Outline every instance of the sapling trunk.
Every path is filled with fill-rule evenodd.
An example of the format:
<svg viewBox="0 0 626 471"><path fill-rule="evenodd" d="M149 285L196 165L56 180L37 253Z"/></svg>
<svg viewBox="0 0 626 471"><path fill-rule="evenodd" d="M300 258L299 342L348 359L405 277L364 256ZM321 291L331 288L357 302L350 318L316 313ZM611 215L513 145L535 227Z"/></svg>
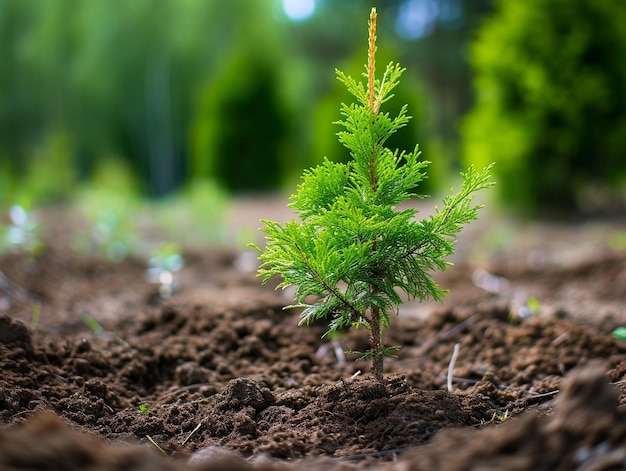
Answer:
<svg viewBox="0 0 626 471"><path fill-rule="evenodd" d="M404 70L398 64L388 63L381 79L375 78L376 26L376 10L372 9L369 21L368 52L364 84L338 71L338 78L356 98L356 103L341 106L343 120L336 123L346 128L337 135L354 159L348 163L336 163L325 159L322 165L305 171L297 192L291 196L290 206L296 210L301 222L293 220L285 224L264 220L267 246L261 250L259 273L266 282L275 275L283 276L279 287L296 286L295 304L288 306L302 308L300 324L308 324L316 319L331 318L325 337L344 328L364 326L370 330L370 349L365 352L352 352L372 360L372 373L378 381L383 381L384 357L397 348L383 344L383 329L390 325L390 312L397 310L402 301L398 290L411 298L440 300L446 293L433 281L429 272L445 269L451 264L444 259L453 253L454 237L463 225L476 218L480 205L472 205L473 193L492 185L488 168L478 173L472 166L463 175L464 181L458 194L446 196L442 210L421 221L416 220L416 209L397 210L398 203L420 196L414 192L426 175L424 169L430 162L417 160L420 155L417 145L412 152L391 151L384 144L390 136L409 122L406 105L394 119L380 108L389 99Z"/></svg>
<svg viewBox="0 0 626 471"><path fill-rule="evenodd" d="M382 329L380 321L380 308L374 305L371 309L370 330L370 348L372 359L372 371L376 379L382 383L383 379L384 363L384 356L382 350ZM371 112L374 116L378 113L379 107L376 102L375 93L375 64L376 42L376 22L377 16L375 7L371 11L368 26L368 47L367 80L368 104ZM372 150L369 166L370 178L370 186L374 194L378 189L378 179L376 169L376 164L377 144ZM376 239L372 244L372 252L376 252ZM372 293L376 294L376 286L372 286Z"/></svg>
<svg viewBox="0 0 626 471"><path fill-rule="evenodd" d="M380 309L376 307L372 308L370 327L370 344L372 359L372 371L374 376L379 382L383 382L383 368L384 356L381 349L382 345L382 329L380 323Z"/></svg>

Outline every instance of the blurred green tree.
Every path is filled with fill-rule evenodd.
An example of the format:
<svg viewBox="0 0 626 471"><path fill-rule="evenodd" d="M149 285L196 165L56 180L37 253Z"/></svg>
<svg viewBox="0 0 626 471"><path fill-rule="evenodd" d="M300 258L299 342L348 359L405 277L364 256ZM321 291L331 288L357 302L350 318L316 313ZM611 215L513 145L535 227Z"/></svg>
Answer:
<svg viewBox="0 0 626 471"><path fill-rule="evenodd" d="M192 126L192 172L195 176L215 179L231 191L259 191L276 189L283 182L286 156L284 146L289 134L287 130L289 121L285 107L281 106L280 98L276 88L277 80L273 66L259 57L248 57L242 54L233 59L230 67L213 82L209 82L199 102L196 118Z"/></svg>
<svg viewBox="0 0 626 471"><path fill-rule="evenodd" d="M0 52L4 56L0 72L0 166L15 176L27 173L31 160L42 158L37 150L52 132L65 132L69 137L71 158L67 162L73 170L77 167L81 176L89 175L96 167L96 161L111 154L124 158L140 177L146 192L156 195L172 191L183 179L186 140L184 130L188 122L193 96L211 62L206 56L216 38L210 25L219 23L211 14L211 5L206 2L163 0L156 9L152 0L140 0L129 2L54 0L42 3L35 0L9 0L0 2Z"/></svg>
<svg viewBox="0 0 626 471"><path fill-rule="evenodd" d="M288 130L295 116L291 115L281 88L288 80L289 55L284 49L284 32L274 18L274 12L265 0L234 0L214 11L217 26L224 31L219 43L222 50L213 70L204 79L194 107L189 128L190 173L195 178L208 178L216 180L230 191L265 191L277 189L285 177L291 134Z"/></svg>
<svg viewBox="0 0 626 471"><path fill-rule="evenodd" d="M41 121L40 114L39 96L37 96L36 77L28 68L24 56L22 47L32 28L32 19L37 4L32 0L5 0L0 3L0 55L2 59L0 67L0 144L1 188L0 193L4 195L15 189L14 181L8 177L25 169L25 154L20 144L34 139L34 126L24 126L23 122L37 123Z"/></svg>
<svg viewBox="0 0 626 471"><path fill-rule="evenodd" d="M466 160L477 165L496 161L495 173L500 181L498 189L504 201L519 209L535 213L607 209L610 194L626 184L626 8L621 0L572 1L568 0L499 0L497 12L483 26L472 50L472 62L476 75L477 103L464 122L465 154Z"/></svg>

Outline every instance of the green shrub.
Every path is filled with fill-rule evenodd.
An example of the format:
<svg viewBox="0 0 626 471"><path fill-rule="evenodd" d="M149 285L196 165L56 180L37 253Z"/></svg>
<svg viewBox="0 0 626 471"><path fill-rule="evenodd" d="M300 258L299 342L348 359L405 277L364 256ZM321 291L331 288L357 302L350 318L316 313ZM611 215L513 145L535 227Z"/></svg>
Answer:
<svg viewBox="0 0 626 471"><path fill-rule="evenodd" d="M241 54L216 81L208 84L199 101L199 106L192 127L191 145L192 153L192 177L215 179L231 191L276 189L284 178L285 143L289 133L287 129L289 121L276 89L276 76L273 66L258 58L250 57Z"/></svg>
<svg viewBox="0 0 626 471"><path fill-rule="evenodd" d="M119 158L114 155L103 154L94 172L91 180L81 185L74 201L79 213L83 216L88 226L88 230L81 230L74 236L73 245L76 251L83 256L101 255L113 262L122 262L129 254L138 253L142 242L136 227L140 205L138 185L128 166Z"/></svg>
<svg viewBox="0 0 626 471"><path fill-rule="evenodd" d="M74 158L74 149L68 132L63 129L54 128L47 132L42 141L33 150L27 163L24 175L16 186L15 191L16 201L31 207L43 204L69 200L75 193L78 178Z"/></svg>
<svg viewBox="0 0 626 471"><path fill-rule="evenodd" d="M495 174L500 183L498 189L503 200L514 207L534 213L593 209L594 204L606 210L607 194L614 200L626 182L626 40L626 9L622 0L573 1L569 0L500 0L495 14L484 23L472 48L472 65L474 69L477 103L464 121L463 132L465 161L480 166L496 160ZM604 197L594 202L592 195Z"/></svg>

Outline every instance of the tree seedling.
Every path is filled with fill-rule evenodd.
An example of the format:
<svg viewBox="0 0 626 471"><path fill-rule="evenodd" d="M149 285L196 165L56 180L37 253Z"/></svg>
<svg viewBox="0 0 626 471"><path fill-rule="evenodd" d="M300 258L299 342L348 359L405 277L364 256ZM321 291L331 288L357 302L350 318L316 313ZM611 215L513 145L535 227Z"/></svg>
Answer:
<svg viewBox="0 0 626 471"><path fill-rule="evenodd" d="M387 65L381 79L375 78L376 10L372 9L369 21L368 59L363 82L358 82L340 71L336 71L338 78L356 98L356 103L341 106L342 120L338 122L344 129L338 133L339 140L350 152L352 160L345 164L326 160L317 167L306 170L289 206L295 209L301 221L292 220L284 224L265 220L266 247L261 249L259 273L264 283L278 274L283 279L279 287L296 286L295 303L287 308L302 308L300 324L308 324L319 319L330 319L325 338L344 328L364 326L370 331L370 349L359 354L373 362L373 374L381 382L383 378L383 359L400 347L383 345L383 328L390 326L390 313L399 309L403 293L410 298L439 300L447 293L431 278L430 271L444 270L452 264L444 259L453 253L456 233L469 221L476 219L480 205L472 205L474 192L492 186L488 167L480 172L471 167L462 174L463 182L459 192L445 197L442 209L422 220L415 219L416 209L399 209L398 204L412 198L424 198L415 190L427 176L424 170L430 162L418 160L420 152L417 146L410 152L392 151L384 145L390 136L409 122L406 105L395 118L382 111L382 106L393 97L392 93L405 69L394 63Z"/></svg>
<svg viewBox="0 0 626 471"><path fill-rule="evenodd" d="M176 286L174 277L175 273L182 269L184 265L184 260L177 245L173 243L167 243L160 247L148 260L148 267L146 272L147 278L150 283L159 283L159 293L162 299L166 299L170 298L175 290Z"/></svg>

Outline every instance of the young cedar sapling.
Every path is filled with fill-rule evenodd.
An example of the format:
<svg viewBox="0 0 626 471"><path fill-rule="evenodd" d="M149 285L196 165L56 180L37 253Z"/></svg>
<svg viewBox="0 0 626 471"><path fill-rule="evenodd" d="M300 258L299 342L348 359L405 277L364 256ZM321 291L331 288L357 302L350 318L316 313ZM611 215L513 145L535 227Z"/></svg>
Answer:
<svg viewBox="0 0 626 471"><path fill-rule="evenodd" d="M474 192L492 186L489 167L480 172L471 167L462 174L464 180L459 192L444 199L444 207L426 219L416 220L417 209L397 209L398 204L411 198L425 196L414 193L419 183L427 177L424 171L429 162L418 160L420 153L417 146L412 152L393 151L385 147L386 139L409 122L406 105L395 118L382 111L380 106L393 97L392 93L405 69L394 63L388 64L381 79L375 79L376 8L370 14L368 60L363 84L337 70L337 77L356 98L356 103L341 106L342 120L337 123L345 128L338 135L340 141L349 151L352 159L348 164L332 162L327 159L319 166L306 170L289 206L295 209L301 221L292 220L285 224L264 220L267 246L261 250L259 273L265 283L277 274L284 278L279 287L296 286L295 304L286 308L302 308L300 326L322 318L330 319L326 337L343 328L363 326L370 330L370 350L358 353L372 361L374 376L381 382L383 377L383 358L400 347L383 345L383 328L390 326L390 312L399 310L402 292L411 298L440 300L446 293L428 274L434 270L444 271L451 264L444 259L453 253L456 233L469 221L476 219L480 205L472 205Z"/></svg>

